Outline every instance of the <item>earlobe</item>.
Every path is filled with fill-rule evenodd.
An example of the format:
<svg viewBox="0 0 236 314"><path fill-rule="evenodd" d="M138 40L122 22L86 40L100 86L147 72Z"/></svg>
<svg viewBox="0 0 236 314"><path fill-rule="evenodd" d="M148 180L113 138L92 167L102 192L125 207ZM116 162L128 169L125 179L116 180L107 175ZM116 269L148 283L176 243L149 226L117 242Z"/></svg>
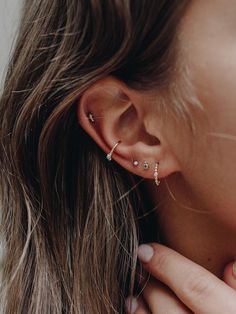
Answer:
<svg viewBox="0 0 236 314"><path fill-rule="evenodd" d="M112 77L107 78L97 82L87 89L81 96L78 103L78 119L81 126L94 140L104 151L104 156L109 161L113 160L129 171L144 178L154 179L158 186L160 183L160 178L165 176L177 170L177 166L168 154L168 152L161 143L158 128L152 128L155 130L152 135L146 128L147 120L151 115L153 122L153 112L150 112L152 106L146 106L150 100L140 92L129 89L124 83ZM158 126L158 116L155 122ZM165 155L166 161L163 160Z"/></svg>

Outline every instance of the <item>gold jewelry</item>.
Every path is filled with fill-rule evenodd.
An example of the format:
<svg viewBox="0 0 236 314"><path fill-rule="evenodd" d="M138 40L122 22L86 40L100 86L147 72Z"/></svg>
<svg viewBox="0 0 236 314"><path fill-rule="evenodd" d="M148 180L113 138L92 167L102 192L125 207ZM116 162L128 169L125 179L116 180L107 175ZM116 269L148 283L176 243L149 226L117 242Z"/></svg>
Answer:
<svg viewBox="0 0 236 314"><path fill-rule="evenodd" d="M113 152L118 145L119 145L121 141L119 140L113 147L109 153L108 153L106 157L110 162L112 160L112 156Z"/></svg>
<svg viewBox="0 0 236 314"><path fill-rule="evenodd" d="M156 162L155 166L154 173L155 182L157 186L160 184L160 180L158 178L159 162Z"/></svg>

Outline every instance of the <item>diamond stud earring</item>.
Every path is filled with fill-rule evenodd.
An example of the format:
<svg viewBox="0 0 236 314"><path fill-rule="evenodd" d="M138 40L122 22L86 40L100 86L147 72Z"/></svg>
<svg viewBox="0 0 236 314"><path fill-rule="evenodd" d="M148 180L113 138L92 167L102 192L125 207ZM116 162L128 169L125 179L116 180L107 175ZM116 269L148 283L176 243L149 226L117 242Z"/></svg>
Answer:
<svg viewBox="0 0 236 314"><path fill-rule="evenodd" d="M134 159L133 164L135 167L139 165L139 163L136 159L135 161Z"/></svg>
<svg viewBox="0 0 236 314"><path fill-rule="evenodd" d="M94 123L95 122L93 114L90 112L88 112L87 116L90 121Z"/></svg>

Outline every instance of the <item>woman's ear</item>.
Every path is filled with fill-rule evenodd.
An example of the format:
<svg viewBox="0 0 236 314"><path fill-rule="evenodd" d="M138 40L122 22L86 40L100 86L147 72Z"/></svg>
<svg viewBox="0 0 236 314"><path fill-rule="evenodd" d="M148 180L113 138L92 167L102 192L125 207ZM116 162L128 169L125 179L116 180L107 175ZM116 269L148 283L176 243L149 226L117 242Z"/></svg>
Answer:
<svg viewBox="0 0 236 314"><path fill-rule="evenodd" d="M112 159L131 172L142 177L153 179L153 174L156 162L159 162L159 179L180 170L178 163L161 132L161 120L156 111L153 99L146 94L130 88L121 81L112 76L108 76L99 80L89 87L81 96L78 101L78 121L82 127L104 151L104 159L106 155L118 141L121 141L112 154ZM148 163L148 168L144 168L144 162Z"/></svg>

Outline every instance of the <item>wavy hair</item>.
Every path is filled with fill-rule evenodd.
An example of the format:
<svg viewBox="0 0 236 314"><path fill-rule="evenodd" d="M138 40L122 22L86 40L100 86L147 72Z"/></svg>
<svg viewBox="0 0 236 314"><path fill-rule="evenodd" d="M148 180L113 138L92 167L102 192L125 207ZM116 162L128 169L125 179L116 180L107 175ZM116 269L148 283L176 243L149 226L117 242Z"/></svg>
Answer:
<svg viewBox="0 0 236 314"><path fill-rule="evenodd" d="M124 298L136 290L135 271L137 264L137 247L139 242L152 238L154 233L150 231L151 222L145 218L149 204L145 198L139 178L127 172L114 162L107 162L104 153L82 129L76 117L76 107L82 93L94 82L108 75L113 75L135 90L150 91L156 89L167 90L175 76L173 70L176 64L177 48L177 27L188 1L169 0L25 0L13 53L10 61L0 102L0 177L1 239L4 250L1 279L1 307L4 314L21 314L25 313L40 314L84 313L89 314L124 313Z"/></svg>

